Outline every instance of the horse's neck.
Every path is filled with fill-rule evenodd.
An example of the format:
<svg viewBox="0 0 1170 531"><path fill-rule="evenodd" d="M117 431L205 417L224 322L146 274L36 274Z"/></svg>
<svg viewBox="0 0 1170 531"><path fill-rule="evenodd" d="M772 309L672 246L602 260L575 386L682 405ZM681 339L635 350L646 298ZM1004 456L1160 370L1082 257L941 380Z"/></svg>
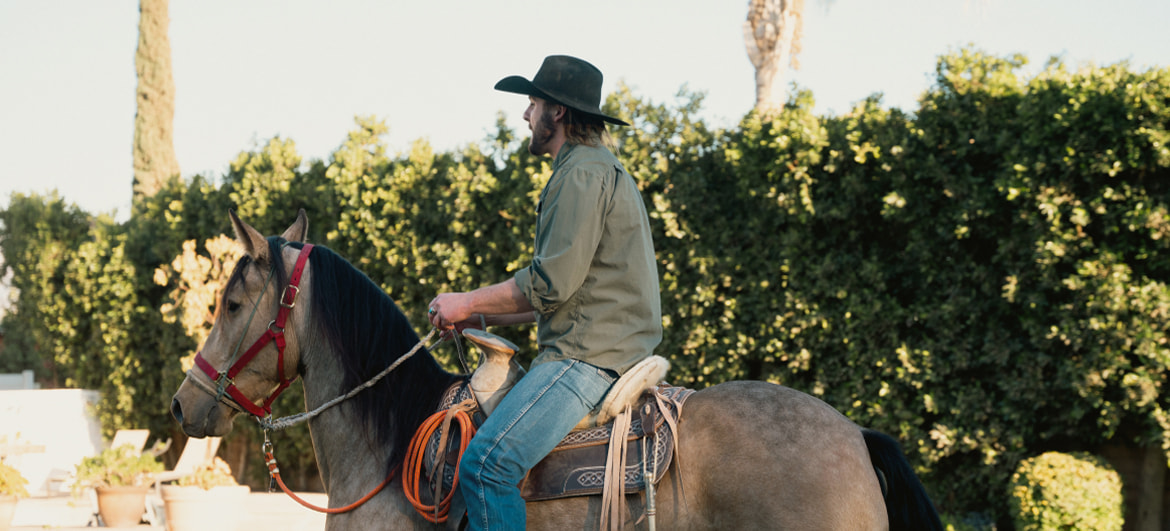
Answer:
<svg viewBox="0 0 1170 531"><path fill-rule="evenodd" d="M327 409L310 421L312 441L323 483L330 495L344 496L350 488L359 489L364 485L376 485L382 481L391 449L378 444L369 436L359 420L346 413L350 408L344 402ZM304 382L306 406L310 412L338 395L336 385L323 384L312 371L306 371L307 376ZM340 374L337 379L326 379L333 382L340 381Z"/></svg>
<svg viewBox="0 0 1170 531"><path fill-rule="evenodd" d="M357 423L361 422L347 414L344 403L324 411L309 422L313 445L321 476L331 507L342 507L360 500L385 480L390 450L375 443ZM327 530L355 529L369 529L406 530L420 528L417 515L403 494L400 479L396 478L373 498L352 511L327 516ZM328 391L330 386L305 379L306 405L310 411L333 398Z"/></svg>
<svg viewBox="0 0 1170 531"><path fill-rule="evenodd" d="M362 420L354 417L353 410L346 401L324 410L309 421L312 442L320 473L331 507L345 506L362 498L386 479L391 451L390 445L377 443L372 433L366 430ZM373 498L353 511L327 516L327 529L355 529L374 528L392 530L422 529L427 528L403 494L399 469L397 477ZM303 382L307 411L312 411L349 390L340 390L338 382L342 382L342 370L326 344L307 337L306 347L315 355L306 360Z"/></svg>

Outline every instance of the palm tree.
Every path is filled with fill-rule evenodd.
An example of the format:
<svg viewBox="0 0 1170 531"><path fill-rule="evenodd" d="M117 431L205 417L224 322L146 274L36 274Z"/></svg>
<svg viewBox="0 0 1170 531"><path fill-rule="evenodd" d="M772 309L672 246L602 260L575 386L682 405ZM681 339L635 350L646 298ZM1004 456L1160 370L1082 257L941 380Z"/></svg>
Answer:
<svg viewBox="0 0 1170 531"><path fill-rule="evenodd" d="M798 67L797 56L799 52L802 33L802 22L805 0L749 0L748 14L744 26L744 37L748 55L756 71L756 111L764 115L773 115L781 110L787 98L784 77L787 66Z"/></svg>

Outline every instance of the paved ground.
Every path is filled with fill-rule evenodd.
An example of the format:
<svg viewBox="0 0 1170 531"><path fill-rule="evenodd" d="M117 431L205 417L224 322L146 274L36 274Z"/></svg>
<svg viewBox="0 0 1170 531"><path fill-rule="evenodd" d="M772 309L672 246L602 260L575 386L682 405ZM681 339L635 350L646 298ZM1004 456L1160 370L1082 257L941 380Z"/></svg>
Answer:
<svg viewBox="0 0 1170 531"><path fill-rule="evenodd" d="M75 498L67 494L46 497L42 496L23 499L18 502L10 531L28 531L50 529L67 531L93 529L89 526L93 521L93 509L88 498ZM246 517L234 527L241 530L276 529L283 531L318 531L324 528L325 515L302 507L283 493L253 493L249 494L248 505L250 509ZM328 502L325 494L297 494L310 503L322 506ZM160 521L160 525L143 524L127 528L109 528L142 531L165 530ZM223 530L231 529L225 525Z"/></svg>

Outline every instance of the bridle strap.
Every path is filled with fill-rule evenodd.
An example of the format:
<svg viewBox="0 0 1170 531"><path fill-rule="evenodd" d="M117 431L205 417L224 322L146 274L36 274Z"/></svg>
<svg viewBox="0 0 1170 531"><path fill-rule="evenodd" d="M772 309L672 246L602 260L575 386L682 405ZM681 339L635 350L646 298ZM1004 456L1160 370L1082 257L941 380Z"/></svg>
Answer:
<svg viewBox="0 0 1170 531"><path fill-rule="evenodd" d="M284 332L289 314L296 304L296 298L300 291L299 284L309 256L314 246L306 243L300 253L294 267L287 286L281 292L278 311L275 319L269 323L267 330L254 342L250 348L225 371L217 371L202 355L201 350L195 357L195 365L215 383L217 399L226 394L235 403L227 402L231 406L236 406L257 417L264 417L271 414L271 405L275 400L295 379L296 375L289 379L285 373L284 353L286 342ZM277 368L280 384L265 400L262 405L258 406L240 391L233 380L261 350L271 342L275 343L278 355Z"/></svg>

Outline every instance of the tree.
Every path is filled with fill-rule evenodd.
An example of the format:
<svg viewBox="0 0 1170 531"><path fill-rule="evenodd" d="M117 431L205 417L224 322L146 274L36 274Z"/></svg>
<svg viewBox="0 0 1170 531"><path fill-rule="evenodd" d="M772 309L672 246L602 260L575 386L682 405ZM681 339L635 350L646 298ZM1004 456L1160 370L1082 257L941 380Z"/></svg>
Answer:
<svg viewBox="0 0 1170 531"><path fill-rule="evenodd" d="M747 53L756 71L756 111L764 115L774 115L783 108L785 101L784 73L788 65L798 69L797 56L800 50L804 0L749 0L748 14L744 26L744 36Z"/></svg>
<svg viewBox="0 0 1170 531"><path fill-rule="evenodd" d="M3 352L4 363L0 363L4 371L34 369L41 383L53 383L62 377L51 353L54 336L51 326L68 299L64 296L66 271L74 250L87 241L91 217L53 191L49 196L12 194L7 208L0 211L0 253L3 259L0 276L11 272L11 288L16 296L11 301L12 305L1 322L7 337Z"/></svg>
<svg viewBox="0 0 1170 531"><path fill-rule="evenodd" d="M135 61L138 81L137 92L137 107L133 148L134 166L134 180L133 184L134 202L138 203L141 198L155 194L167 179L179 173L179 166L174 152L173 133L174 101L175 90L171 64L171 54L167 30L169 23L168 0L140 0L139 40Z"/></svg>

